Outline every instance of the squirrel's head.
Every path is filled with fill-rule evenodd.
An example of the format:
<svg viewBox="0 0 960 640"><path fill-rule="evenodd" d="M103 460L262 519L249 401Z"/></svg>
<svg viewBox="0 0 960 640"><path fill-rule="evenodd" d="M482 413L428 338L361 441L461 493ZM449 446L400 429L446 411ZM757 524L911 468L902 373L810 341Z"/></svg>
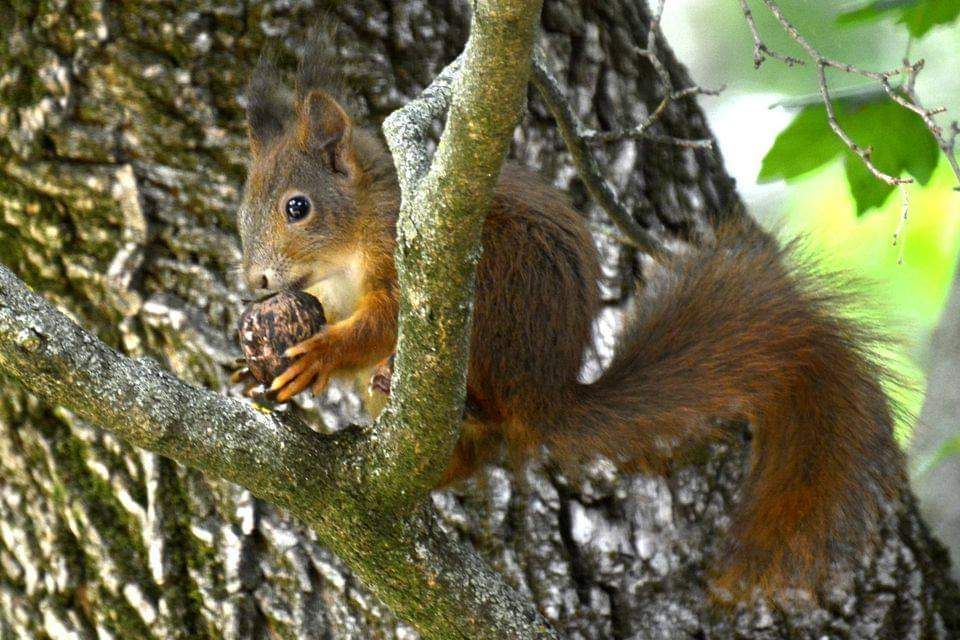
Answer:
<svg viewBox="0 0 960 640"><path fill-rule="evenodd" d="M237 222L243 247L243 271L249 289L256 292L306 288L327 277L358 251L365 227L369 227L368 215L382 186L383 158L389 158L376 138L356 127L343 105L330 92L304 80L303 67L295 92L287 90L280 81L277 69L268 63L261 63L253 75L247 94L247 122L252 159Z"/></svg>

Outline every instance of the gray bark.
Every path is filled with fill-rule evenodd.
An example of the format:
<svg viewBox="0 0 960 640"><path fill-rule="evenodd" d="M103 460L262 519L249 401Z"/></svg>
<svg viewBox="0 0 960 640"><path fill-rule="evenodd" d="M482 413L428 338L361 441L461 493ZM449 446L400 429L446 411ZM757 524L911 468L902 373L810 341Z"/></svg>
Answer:
<svg viewBox="0 0 960 640"><path fill-rule="evenodd" d="M960 485L960 455L940 456L941 450L949 442L960 438L960 325L960 269L954 276L952 289L936 330L932 337L927 358L928 379L925 400L910 447L914 487L920 502L921 511L929 523L932 530L948 549L955 561L960 555L960 496L957 489ZM960 579L960 568L956 563L952 566L954 579Z"/></svg>
<svg viewBox="0 0 960 640"><path fill-rule="evenodd" d="M295 46L319 9L313 2L205 2L189 0L175 3L16 3L3 7L4 46L0 52L0 260L99 338L135 357L149 356L187 382L222 390L236 350L231 336L240 304L233 219L246 154L239 97L248 71L264 45ZM72 413L40 403L15 385L5 386L0 408L0 638L114 637L119 638L408 638L414 636L299 519L237 487L129 446ZM918 516L910 495L891 507L876 548L864 549L864 567L848 576L856 588L830 594L821 610L780 612L750 608L717 616L706 605L703 570L726 523L744 460L744 448L732 446L668 479L620 475L598 463L574 483L537 464L517 479L497 467L458 491L434 495L446 535L471 544L569 638L783 637L944 638L960 636L960 594L946 576L949 562ZM601 128L637 122L660 99L656 75L630 48L645 37L646 11L634 0L582 3L560 0L544 6L542 41L570 89L575 110L588 125ZM463 47L469 21L465 3L360 0L336 6L342 49L370 120L375 123L418 93ZM742 208L717 153L630 140L608 148L600 163L641 225L686 239ZM534 99L515 138L514 154L587 203L547 111ZM607 298L618 303L642 269L633 252L600 239L610 266ZM679 102L664 113L664 132L686 138L710 137L699 110L693 102ZM354 407L333 395L297 411L333 430L353 419ZM681 87L686 73L666 52L665 61Z"/></svg>

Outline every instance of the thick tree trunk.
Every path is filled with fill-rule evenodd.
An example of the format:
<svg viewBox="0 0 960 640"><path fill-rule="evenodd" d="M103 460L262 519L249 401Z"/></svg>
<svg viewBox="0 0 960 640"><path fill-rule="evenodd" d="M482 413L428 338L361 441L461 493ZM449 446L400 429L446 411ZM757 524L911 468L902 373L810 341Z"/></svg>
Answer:
<svg viewBox="0 0 960 640"><path fill-rule="evenodd" d="M0 260L98 336L132 355L153 357L187 381L222 389L236 350L231 336L238 312L238 247L232 227L246 152L239 101L244 80L259 52L270 45L288 53L322 8L310 2L196 2L14 3L0 10L4 41L0 59ZM317 544L310 530L245 491L130 447L63 410L48 408L8 384L0 408L0 638L236 638L402 638L416 635L361 586L342 562ZM867 549L853 589L827 597L824 609L801 612L744 611L717 617L706 607L703 572L735 498L745 450L716 450L709 461L667 479L621 476L598 464L573 483L537 465L516 479L496 468L465 488L434 497L451 534L470 540L570 638L780 637L947 638L960 636L960 594L947 577L948 561L921 521L910 497L892 506L876 548ZM559 0L543 7L543 42L568 84L575 109L590 125L609 127L638 121L660 99L657 77L632 46L644 42L649 15L635 0L581 3ZM359 0L334 6L342 49L371 121L377 122L416 93L461 50L468 26L467 3ZM609 147L608 174L641 223L662 232L691 238L726 215L741 215L740 203L717 153L644 142ZM515 155L586 202L550 118L535 98L517 137ZM611 266L608 298L615 305L641 270L634 255L602 239ZM667 133L691 139L710 136L695 103L672 104L661 121ZM351 402L330 397L319 406L303 409L335 428L354 418ZM664 54L678 88L686 81L683 68Z"/></svg>

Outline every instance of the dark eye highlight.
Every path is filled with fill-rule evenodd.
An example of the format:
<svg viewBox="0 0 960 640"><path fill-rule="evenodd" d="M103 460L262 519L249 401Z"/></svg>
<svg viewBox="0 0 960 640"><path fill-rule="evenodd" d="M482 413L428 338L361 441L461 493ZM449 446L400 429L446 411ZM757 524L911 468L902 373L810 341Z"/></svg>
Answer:
<svg viewBox="0 0 960 640"><path fill-rule="evenodd" d="M302 220L308 216L311 210L311 204L309 199L303 195L297 195L288 199L285 206L285 210L288 221L293 222Z"/></svg>

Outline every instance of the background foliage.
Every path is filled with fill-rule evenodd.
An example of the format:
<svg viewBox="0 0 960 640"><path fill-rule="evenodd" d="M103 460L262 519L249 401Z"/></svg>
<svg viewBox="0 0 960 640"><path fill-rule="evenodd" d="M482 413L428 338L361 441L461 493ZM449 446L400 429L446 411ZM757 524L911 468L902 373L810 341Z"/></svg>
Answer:
<svg viewBox="0 0 960 640"><path fill-rule="evenodd" d="M668 2L663 25L681 58L689 63L695 82L727 86L718 98L703 98L724 154L752 211L785 238L805 235L812 250L827 267L849 270L875 283L875 294L884 328L903 344L887 355L893 365L914 387L902 395L911 414L919 413L925 386L924 371L930 334L939 319L955 273L960 245L960 196L956 177L919 117L890 101L877 84L843 72L827 72L840 122L858 144L874 146L873 159L882 171L916 179L908 188L911 213L899 244L892 239L900 224L902 205L897 189L877 180L829 128L812 65L789 67L773 59L754 69L751 37L737 2L709 3L681 0ZM950 109L937 120L945 127L960 116L960 78L955 67L960 35L960 0L878 0L870 2L783 0L778 3L808 40L830 57L876 71L898 67L905 56L927 60L916 87L925 104ZM753 11L765 42L781 53L802 57L802 52L757 1ZM913 424L901 424L901 437L909 436Z"/></svg>

